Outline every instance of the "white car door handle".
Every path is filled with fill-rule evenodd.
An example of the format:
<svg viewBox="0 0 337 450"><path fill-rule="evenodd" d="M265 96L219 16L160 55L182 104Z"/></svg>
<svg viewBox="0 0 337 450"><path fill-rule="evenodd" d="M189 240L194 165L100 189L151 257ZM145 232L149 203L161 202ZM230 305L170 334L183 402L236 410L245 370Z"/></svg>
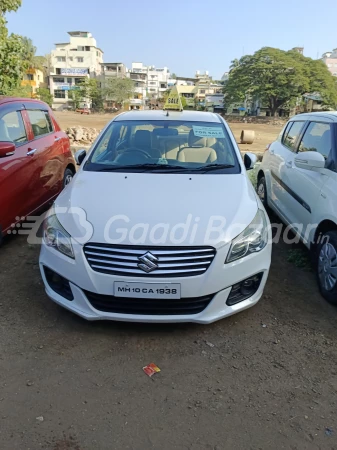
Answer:
<svg viewBox="0 0 337 450"><path fill-rule="evenodd" d="M61 138L60 137L56 137L55 135L55 142L59 141Z"/></svg>
<svg viewBox="0 0 337 450"><path fill-rule="evenodd" d="M287 169L288 168L292 168L293 164L292 161L287 161L286 164Z"/></svg>
<svg viewBox="0 0 337 450"><path fill-rule="evenodd" d="M29 156L34 155L37 150L38 149L32 149L27 152L27 156Z"/></svg>
<svg viewBox="0 0 337 450"><path fill-rule="evenodd" d="M274 155L275 151L274 149L269 149L269 153L272 155Z"/></svg>

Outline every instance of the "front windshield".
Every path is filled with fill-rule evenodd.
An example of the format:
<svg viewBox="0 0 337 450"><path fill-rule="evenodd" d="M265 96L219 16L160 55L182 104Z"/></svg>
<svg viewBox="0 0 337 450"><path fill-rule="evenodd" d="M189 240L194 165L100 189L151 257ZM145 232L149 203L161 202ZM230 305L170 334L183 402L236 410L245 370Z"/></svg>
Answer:
<svg viewBox="0 0 337 450"><path fill-rule="evenodd" d="M240 173L240 166L235 152L227 131L222 123L179 121L168 120L162 121L121 121L113 121L107 128L93 150L84 168L89 171L114 171L130 172L134 171L159 172L173 172L190 173L195 172L206 173L210 172L221 173Z"/></svg>

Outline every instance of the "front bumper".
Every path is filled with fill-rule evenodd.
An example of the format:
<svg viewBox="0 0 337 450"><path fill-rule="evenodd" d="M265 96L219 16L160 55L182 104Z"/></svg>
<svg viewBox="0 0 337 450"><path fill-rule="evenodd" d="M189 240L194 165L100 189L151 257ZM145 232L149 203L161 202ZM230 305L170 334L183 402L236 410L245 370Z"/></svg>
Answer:
<svg viewBox="0 0 337 450"><path fill-rule="evenodd" d="M75 261L42 243L40 257L40 269L47 295L58 304L88 320L110 320L136 322L152 322L165 323L190 322L207 324L236 313L255 305L261 297L268 275L271 259L271 244L267 245L261 252L253 254L232 263L224 264L230 244L219 249L211 265L203 275L165 279L159 278L139 279L139 277L120 277L96 272L91 269L87 262L81 246L74 244ZM93 307L87 298L84 291L105 295L113 295L113 285L115 281L137 282L176 283L181 284L181 297L185 299L202 297L213 294L213 298L206 308L198 314L178 315L158 315L122 314L99 311ZM226 302L234 284L259 273L264 273L259 287L253 296L232 306L228 306ZM68 280L74 299L70 301L58 294L49 286L44 273L44 266L51 269L55 272Z"/></svg>

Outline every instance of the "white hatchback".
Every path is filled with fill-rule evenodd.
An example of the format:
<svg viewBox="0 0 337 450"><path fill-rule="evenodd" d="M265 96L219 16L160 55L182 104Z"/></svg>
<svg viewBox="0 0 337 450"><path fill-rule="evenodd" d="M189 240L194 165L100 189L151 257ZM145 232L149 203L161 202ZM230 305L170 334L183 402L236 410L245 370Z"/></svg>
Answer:
<svg viewBox="0 0 337 450"><path fill-rule="evenodd" d="M255 304L261 298L268 275L271 257L271 245L269 221L264 208L247 177L246 170L253 167L256 156L246 154L243 161L230 129L220 116L212 113L190 112L139 111L120 114L104 129L89 153L80 150L75 157L80 167L72 182L57 199L44 223L44 234L40 257L40 269L48 296L62 306L89 320L103 319L151 322L187 322L208 323L243 310Z"/></svg>
<svg viewBox="0 0 337 450"><path fill-rule="evenodd" d="M337 112L322 112L303 114L295 116L288 122L276 141L271 144L265 153L258 175L258 194L263 204L273 209L285 223L289 224L312 252L317 270L317 277L321 293L330 303L337 304Z"/></svg>

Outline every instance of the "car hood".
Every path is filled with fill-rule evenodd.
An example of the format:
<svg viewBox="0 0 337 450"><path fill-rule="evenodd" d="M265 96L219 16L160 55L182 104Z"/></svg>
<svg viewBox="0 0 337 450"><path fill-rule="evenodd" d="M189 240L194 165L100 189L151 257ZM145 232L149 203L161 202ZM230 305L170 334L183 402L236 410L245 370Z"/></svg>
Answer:
<svg viewBox="0 0 337 450"><path fill-rule="evenodd" d="M182 246L211 245L217 248L229 242L246 228L253 219L258 209L257 199L253 188L245 173L239 174L197 174L111 173L80 171L57 199L55 203L56 213L60 222L67 232L78 242L83 244L89 241L125 245L178 245Z"/></svg>

